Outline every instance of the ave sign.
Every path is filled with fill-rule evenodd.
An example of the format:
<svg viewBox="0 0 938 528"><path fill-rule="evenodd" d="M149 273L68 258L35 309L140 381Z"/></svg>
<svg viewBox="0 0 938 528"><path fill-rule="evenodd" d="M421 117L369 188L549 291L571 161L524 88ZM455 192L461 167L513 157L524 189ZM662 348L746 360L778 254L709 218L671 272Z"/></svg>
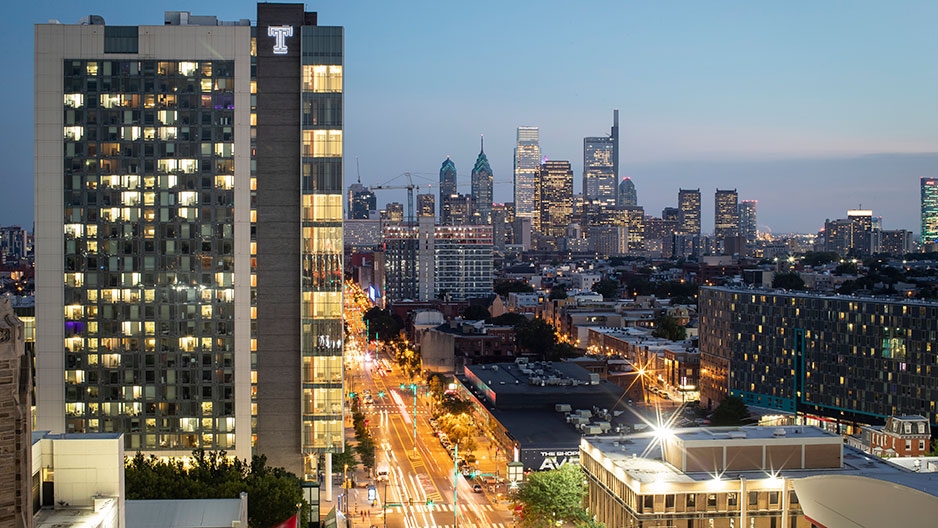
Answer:
<svg viewBox="0 0 938 528"><path fill-rule="evenodd" d="M579 451L550 451L548 452L541 452L541 454L544 458L538 470L552 470L557 469L562 466L569 463L579 463Z"/></svg>

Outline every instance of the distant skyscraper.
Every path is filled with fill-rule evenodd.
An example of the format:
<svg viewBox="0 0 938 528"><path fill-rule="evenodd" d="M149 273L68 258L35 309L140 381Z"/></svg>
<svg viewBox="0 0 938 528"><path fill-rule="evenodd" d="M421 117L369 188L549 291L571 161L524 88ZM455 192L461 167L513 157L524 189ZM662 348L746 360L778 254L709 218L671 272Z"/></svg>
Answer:
<svg viewBox="0 0 938 528"><path fill-rule="evenodd" d="M912 232L904 229L899 230L881 231L880 247L880 251L884 253L888 253L895 256L902 256L912 251Z"/></svg>
<svg viewBox="0 0 938 528"><path fill-rule="evenodd" d="M738 194L736 190L723 190L717 189L715 193L714 224L714 235L718 248L725 252L727 239L739 237L739 217Z"/></svg>
<svg viewBox="0 0 938 528"><path fill-rule="evenodd" d="M673 207L665 207L662 211L662 220L675 222L675 227L677 230L677 226L680 220L680 209Z"/></svg>
<svg viewBox="0 0 938 528"><path fill-rule="evenodd" d="M348 219L354 219L353 213L355 196L361 193L367 189L367 188L359 182L349 185L347 193L347 200L346 211Z"/></svg>
<svg viewBox="0 0 938 528"><path fill-rule="evenodd" d="M826 219L823 234L823 250L827 252L834 252L842 256L846 256L850 250L851 230L851 222L847 219L836 219L834 220Z"/></svg>
<svg viewBox="0 0 938 528"><path fill-rule="evenodd" d="M880 223L874 219L872 210L858 210L848 210L848 219L850 223L849 247L851 255L859 257L867 257L879 251L879 230Z"/></svg>
<svg viewBox="0 0 938 528"><path fill-rule="evenodd" d="M638 206L637 193L634 183L629 177L624 177L618 187L618 206Z"/></svg>
<svg viewBox="0 0 938 528"><path fill-rule="evenodd" d="M0 260L6 263L14 262L26 258L30 245L29 241L30 237L26 230L17 225L0 227Z"/></svg>
<svg viewBox="0 0 938 528"><path fill-rule="evenodd" d="M470 223L471 213L471 204L470 196L465 194L454 194L446 197L441 205L441 225L464 225Z"/></svg>
<svg viewBox="0 0 938 528"><path fill-rule="evenodd" d="M535 198L536 180L536 175L541 160L539 144L539 127L523 126L517 128L517 143L514 152L514 198L516 217L534 217L536 208Z"/></svg>
<svg viewBox="0 0 938 528"><path fill-rule="evenodd" d="M699 237L701 233L701 194L699 189L680 189L678 198L680 214L679 221L679 229L682 234Z"/></svg>
<svg viewBox="0 0 938 528"><path fill-rule="evenodd" d="M419 194L416 196L417 202L417 212L416 210L417 217L435 217L435 195L431 194Z"/></svg>
<svg viewBox="0 0 938 528"><path fill-rule="evenodd" d="M369 219L371 211L377 210L377 199L375 194L367 188L358 184L353 184L350 188L350 202L349 219ZM357 186L357 191L351 190Z"/></svg>
<svg viewBox="0 0 938 528"><path fill-rule="evenodd" d="M618 180L618 110L614 110L614 121L610 136L584 138L583 191L585 202L598 202L607 204L611 206L616 205L618 196L617 184Z"/></svg>
<svg viewBox="0 0 938 528"><path fill-rule="evenodd" d="M933 246L938 243L938 178L928 177L923 177L921 180L921 244L924 250L928 244Z"/></svg>
<svg viewBox="0 0 938 528"><path fill-rule="evenodd" d="M444 203L446 197L457 194L457 171L454 163L447 155L447 157L442 164L440 171L440 182L439 186L440 192L440 204Z"/></svg>
<svg viewBox="0 0 938 528"><path fill-rule="evenodd" d="M386 223L393 224L400 224L404 222L404 205L398 202L390 202L386 204L384 212L383 219Z"/></svg>
<svg viewBox="0 0 938 528"><path fill-rule="evenodd" d="M742 200L739 205L739 234L745 238L746 244L755 244L757 235L757 200Z"/></svg>
<svg viewBox="0 0 938 528"><path fill-rule="evenodd" d="M491 210L493 202L493 173L487 157L484 152L484 138L482 138L480 144L480 152L471 173L471 194L473 223L478 224L487 225L491 225Z"/></svg>
<svg viewBox="0 0 938 528"><path fill-rule="evenodd" d="M573 174L570 162L566 161L550 160L541 164L538 174L538 179L540 186L540 232L550 237L559 238L563 236L567 227L572 222L573 202Z"/></svg>

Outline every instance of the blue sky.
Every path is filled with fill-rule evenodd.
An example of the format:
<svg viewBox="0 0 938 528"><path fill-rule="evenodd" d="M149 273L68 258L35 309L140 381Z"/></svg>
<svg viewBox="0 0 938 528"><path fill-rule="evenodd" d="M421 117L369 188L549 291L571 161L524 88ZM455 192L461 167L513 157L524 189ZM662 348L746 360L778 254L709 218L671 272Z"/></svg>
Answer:
<svg viewBox="0 0 938 528"><path fill-rule="evenodd" d="M460 183L467 183L482 133L496 182L510 181L516 126L539 125L543 155L573 162L576 190L581 186L582 137L608 133L614 108L620 109L620 173L632 177L647 214L660 215L662 207L675 205L678 187L702 189L704 230L712 229L713 190L737 187L741 199L759 199L759 223L776 232L815 232L827 218L845 218L847 209L862 206L883 217L885 227L918 230L919 177L938 176L938 32L934 31L938 2L622 2L416 2L348 1L307 4L307 9L318 11L320 24L346 26L346 184L356 180L355 158L359 159L362 183L403 183L402 172L410 171L423 192L438 179L439 166L448 154L457 165ZM8 7L10 23L0 38L8 57L6 81L0 87L6 105L0 143L5 162L0 169L6 190L0 197L0 224L32 224L32 25L54 18L69 24L88 14L101 14L110 25L161 25L165 9L216 15L225 20L256 17L256 3L239 1L137 2L55 0L17 3ZM496 184L496 201L511 201L511 184ZM387 190L378 201L404 201L404 195Z"/></svg>

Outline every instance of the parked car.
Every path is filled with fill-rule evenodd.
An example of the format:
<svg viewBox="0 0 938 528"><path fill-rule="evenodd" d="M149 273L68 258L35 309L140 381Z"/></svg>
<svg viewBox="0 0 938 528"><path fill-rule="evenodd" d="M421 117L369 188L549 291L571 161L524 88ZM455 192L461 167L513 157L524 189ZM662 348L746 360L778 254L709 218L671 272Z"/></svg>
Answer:
<svg viewBox="0 0 938 528"><path fill-rule="evenodd" d="M478 484L474 484L472 488L473 492L478 493L482 493L483 489L481 485L477 483Z"/></svg>

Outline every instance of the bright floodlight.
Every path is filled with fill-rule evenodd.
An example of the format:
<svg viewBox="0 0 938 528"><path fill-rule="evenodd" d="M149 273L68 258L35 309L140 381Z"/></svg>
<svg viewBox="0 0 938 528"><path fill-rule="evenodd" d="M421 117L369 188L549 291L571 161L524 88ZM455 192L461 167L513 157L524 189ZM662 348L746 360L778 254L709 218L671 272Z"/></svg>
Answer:
<svg viewBox="0 0 938 528"><path fill-rule="evenodd" d="M663 442L672 438L674 435L673 429L669 425L665 424L666 425L657 426L653 427L654 437L659 442Z"/></svg>

